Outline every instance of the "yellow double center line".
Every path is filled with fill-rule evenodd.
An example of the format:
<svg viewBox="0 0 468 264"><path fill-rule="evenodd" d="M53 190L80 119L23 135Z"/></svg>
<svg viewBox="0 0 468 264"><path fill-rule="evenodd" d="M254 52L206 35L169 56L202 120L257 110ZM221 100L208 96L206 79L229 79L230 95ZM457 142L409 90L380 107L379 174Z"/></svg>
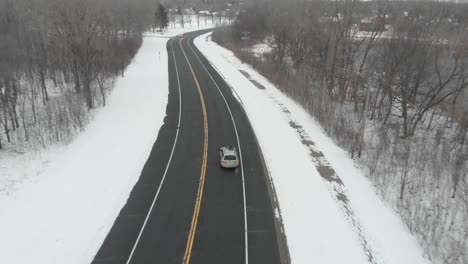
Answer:
<svg viewBox="0 0 468 264"><path fill-rule="evenodd" d="M208 126L207 113L204 99L202 91L200 85L192 67L188 58L182 46L182 40L180 40L179 44L195 81L200 97L201 104L203 112L204 132L204 143L203 158L200 179L192 220L189 234L185 252L183 262L183 264L189 264L194 240L196 232L201 203L203 194L206 171L206 167L208 154Z"/></svg>

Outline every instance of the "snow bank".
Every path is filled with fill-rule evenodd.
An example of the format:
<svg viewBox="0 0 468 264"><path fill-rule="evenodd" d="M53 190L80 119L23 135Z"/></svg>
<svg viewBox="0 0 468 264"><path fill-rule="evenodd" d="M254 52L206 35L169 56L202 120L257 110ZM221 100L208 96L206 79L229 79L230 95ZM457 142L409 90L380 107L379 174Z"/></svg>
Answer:
<svg viewBox="0 0 468 264"><path fill-rule="evenodd" d="M97 112L94 119L83 133L56 155L47 158L47 167L34 176L35 180L24 184L17 192L0 200L0 248L2 259L6 263L89 263L104 239L137 180L163 123L168 96L167 59L165 40L146 38L132 63L127 69L125 78L118 79L106 107Z"/></svg>
<svg viewBox="0 0 468 264"><path fill-rule="evenodd" d="M406 263L417 264L430 263L423 256L423 251L408 231L396 213L382 203L362 171L358 168L345 152L338 147L325 134L319 125L300 106L280 92L276 87L246 64L242 64L232 53L209 40L208 33L196 39L195 44L205 55L237 93L245 109L257 136L273 180L277 193L292 261L294 263L376 263L399 264ZM331 166L342 181L345 187L348 201L358 224L354 223L339 204L339 200L330 185L319 172L313 161L315 159L323 159ZM311 157L309 142L302 141L305 133L313 143L314 147L323 153L323 158ZM372 261L365 251L366 246L372 251ZM359 235L364 236L365 246Z"/></svg>

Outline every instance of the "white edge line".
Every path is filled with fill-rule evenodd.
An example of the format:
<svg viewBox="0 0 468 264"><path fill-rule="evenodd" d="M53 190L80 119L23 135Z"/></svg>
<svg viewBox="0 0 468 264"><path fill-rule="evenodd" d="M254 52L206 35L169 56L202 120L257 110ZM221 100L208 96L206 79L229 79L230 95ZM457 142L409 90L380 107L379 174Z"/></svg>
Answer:
<svg viewBox="0 0 468 264"><path fill-rule="evenodd" d="M240 158L241 164L242 183L243 191L244 214L244 226L245 246L245 264L248 264L248 233L247 218L246 201L245 180L243 167L242 152L239 139L237 127L232 113L229 105L223 93L214 79L207 69L204 64L191 46L190 41L187 41L188 45L198 60L210 77L210 78L213 82L217 88L224 101L227 108L230 114L233 124L237 140Z"/></svg>
<svg viewBox="0 0 468 264"><path fill-rule="evenodd" d="M176 73L178 82L179 100L179 112L177 129L175 138L171 153L158 189L153 200L150 208L145 218L145 220L141 228L137 238L135 242L131 252L125 264L129 264L131 261L140 239L143 233L151 213L153 209L158 197L167 174L174 152L178 139L181 121L181 107L182 103L181 94L181 90L179 76L176 59L175 58L174 51L172 43L173 43L171 39L171 44L172 54L175 65Z"/></svg>
<svg viewBox="0 0 468 264"><path fill-rule="evenodd" d="M235 89L228 83L226 82L230 89L234 94L234 95L241 104L243 107L244 105L244 104L242 100ZM224 75L216 66L216 65L210 63L211 65L220 76L224 79L226 79ZM231 63L233 62L227 61L230 64L235 68L238 70L239 70L236 66ZM214 32L211 32L206 36L212 38L212 33ZM207 60L211 62L212 61L208 58L206 58ZM198 36L200 37L204 35L206 35L205 34ZM209 41L212 42L212 40Z"/></svg>

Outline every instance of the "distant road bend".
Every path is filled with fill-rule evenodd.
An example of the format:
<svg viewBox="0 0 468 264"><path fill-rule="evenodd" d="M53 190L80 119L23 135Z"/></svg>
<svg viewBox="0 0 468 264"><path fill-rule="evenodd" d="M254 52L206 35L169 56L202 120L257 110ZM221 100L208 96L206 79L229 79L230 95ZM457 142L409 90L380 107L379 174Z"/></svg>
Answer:
<svg viewBox="0 0 468 264"><path fill-rule="evenodd" d="M241 106L233 96L229 87L192 43L196 36L209 31L199 31L168 40L169 76L169 99L165 121L142 172L139 180L92 263L96 264L119 263L127 264L166 263L188 264L231 263L281 263L279 240L268 179L254 133ZM219 164L218 149L225 145L237 146L241 159L241 166L235 170L222 169Z"/></svg>

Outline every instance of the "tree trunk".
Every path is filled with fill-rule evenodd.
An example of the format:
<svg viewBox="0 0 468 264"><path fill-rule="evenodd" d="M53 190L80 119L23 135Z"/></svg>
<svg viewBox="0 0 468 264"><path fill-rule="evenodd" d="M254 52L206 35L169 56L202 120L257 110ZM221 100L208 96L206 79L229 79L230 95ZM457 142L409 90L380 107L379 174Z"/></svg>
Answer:
<svg viewBox="0 0 468 264"><path fill-rule="evenodd" d="M34 87L31 92L32 93L31 96L31 100L30 98L31 104L31 109L33 114L33 118L34 122L37 122L36 103L35 105L35 96Z"/></svg>
<svg viewBox="0 0 468 264"><path fill-rule="evenodd" d="M94 107L93 102L93 100L91 90L91 80L90 76L91 74L87 71L88 72L84 72L83 89L83 95L88 109L92 109Z"/></svg>
<svg viewBox="0 0 468 264"><path fill-rule="evenodd" d="M74 60L73 63L73 76L75 85L74 88L76 93L79 94L81 93L81 86L79 78L78 69L78 64L76 60Z"/></svg>
<svg viewBox="0 0 468 264"><path fill-rule="evenodd" d="M8 119L6 111L8 110L4 109L3 113L4 123L3 121L4 129L5 133L7 137L7 142L10 143L11 141L9 133L10 131L8 125Z"/></svg>
<svg viewBox="0 0 468 264"><path fill-rule="evenodd" d="M103 81L102 80L98 80L98 84L100 89L101 94L103 103L103 107L107 106L106 105L106 99L105 94Z"/></svg>
<svg viewBox="0 0 468 264"><path fill-rule="evenodd" d="M406 184L407 170L406 166L404 169L404 172L401 178L400 193L399 199L402 200L403 200L404 196L404 192Z"/></svg>
<svg viewBox="0 0 468 264"><path fill-rule="evenodd" d="M24 131L25 141L29 141L29 135L28 130L25 119L25 115L26 111L25 106L26 104L24 100L23 103L21 105L21 115L22 123Z"/></svg>
<svg viewBox="0 0 468 264"><path fill-rule="evenodd" d="M407 138L408 136L408 111L407 107L408 107L405 96L403 96L402 101L402 109L403 127L403 138Z"/></svg>
<svg viewBox="0 0 468 264"><path fill-rule="evenodd" d="M435 117L435 112L437 111L433 110L431 114L431 116L429 120L429 124L427 125L426 130L430 130L432 126L434 115Z"/></svg>
<svg viewBox="0 0 468 264"><path fill-rule="evenodd" d="M404 163L403 172L401 178L400 188L400 192L399 199L402 200L403 200L404 196L404 193L407 182L408 171L408 167L410 155L410 151L411 149L410 145L410 141L406 141L405 144L405 152L403 153Z"/></svg>
<svg viewBox="0 0 468 264"><path fill-rule="evenodd" d="M358 154L358 158L361 158L362 152L365 142L364 143L365 137L365 132L367 116L367 112L369 103L368 103L370 95L370 86L371 85L367 84L366 93L366 97L364 102L363 113L362 111L361 125L359 133L359 137Z"/></svg>
<svg viewBox="0 0 468 264"><path fill-rule="evenodd" d="M393 104L393 96L390 92L388 96L389 97L388 102L389 100L389 105L387 110L385 116L383 123L384 124L386 124L390 116Z"/></svg>
<svg viewBox="0 0 468 264"><path fill-rule="evenodd" d="M56 72L55 70L52 70L50 75L52 80L54 84L54 87L57 87L58 85L57 79Z"/></svg>
<svg viewBox="0 0 468 264"><path fill-rule="evenodd" d="M49 98L45 81L45 70L41 67L39 67L39 73L41 88L41 93L43 100L43 101L44 106L49 99Z"/></svg>
<svg viewBox="0 0 468 264"><path fill-rule="evenodd" d="M8 114L11 125L12 131L15 131L17 127L16 126L15 120L13 115L12 104L9 108L8 106Z"/></svg>
<svg viewBox="0 0 468 264"><path fill-rule="evenodd" d="M17 112L16 107L16 105L12 105L12 112L16 128L19 128L19 124Z"/></svg>

